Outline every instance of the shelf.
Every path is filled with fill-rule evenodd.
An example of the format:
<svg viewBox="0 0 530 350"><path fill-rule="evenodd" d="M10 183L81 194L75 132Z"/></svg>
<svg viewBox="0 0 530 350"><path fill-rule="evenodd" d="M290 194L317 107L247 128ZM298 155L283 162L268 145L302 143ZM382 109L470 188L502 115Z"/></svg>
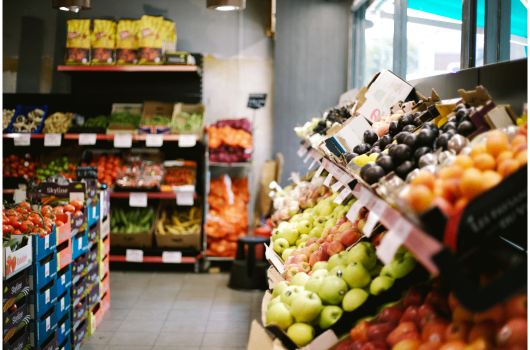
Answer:
<svg viewBox="0 0 530 350"><path fill-rule="evenodd" d="M144 192L147 193L147 198L150 199L176 199L176 193L172 192ZM115 192L110 192L110 197L113 198L129 198L131 192ZM194 199L196 199L198 195L194 193ZM136 192L132 192L133 193L139 193L140 191Z"/></svg>
<svg viewBox="0 0 530 350"><path fill-rule="evenodd" d="M198 67L194 65L141 65L119 66L79 66L59 65L57 68L58 71L67 72L198 72Z"/></svg>
<svg viewBox="0 0 530 350"><path fill-rule="evenodd" d="M162 261L162 257L160 256L144 256L142 262L145 263L167 263ZM120 255L110 255L109 259L111 263L112 262L129 262L126 260L126 256ZM197 261L197 257L182 257L180 263L183 264L193 264Z"/></svg>
<svg viewBox="0 0 530 350"><path fill-rule="evenodd" d="M210 256L206 256L206 260L213 261L232 261L236 258L230 257L224 257Z"/></svg>
<svg viewBox="0 0 530 350"><path fill-rule="evenodd" d="M13 194L15 193L15 189L3 189L2 192L4 194Z"/></svg>
<svg viewBox="0 0 530 350"><path fill-rule="evenodd" d="M209 166L214 167L251 167L253 163L247 162L227 163L217 162L211 162L210 161Z"/></svg>
<svg viewBox="0 0 530 350"><path fill-rule="evenodd" d="M180 252L182 255L180 264L194 264L198 261L201 256L200 253L192 249L186 249L164 248L160 248L156 247L152 248L133 248L111 247L110 255L109 258L111 262L119 262L136 263L134 262L127 261L126 256L128 249L135 250L143 250L143 263L162 263L166 264L169 262L162 262L162 256L164 252Z"/></svg>
<svg viewBox="0 0 530 350"><path fill-rule="evenodd" d="M96 139L99 140L113 141L115 134L96 134ZM164 142L179 141L181 135L176 134L174 135L162 135ZM148 134L132 134L132 141L145 141ZM75 140L79 139L79 134L63 134L63 138L67 140ZM20 133L6 133L2 135L5 138L15 138L22 134ZM44 139L45 134L36 133L38 134L31 134L31 138L38 139ZM196 135L196 140L199 141L200 139L199 135Z"/></svg>

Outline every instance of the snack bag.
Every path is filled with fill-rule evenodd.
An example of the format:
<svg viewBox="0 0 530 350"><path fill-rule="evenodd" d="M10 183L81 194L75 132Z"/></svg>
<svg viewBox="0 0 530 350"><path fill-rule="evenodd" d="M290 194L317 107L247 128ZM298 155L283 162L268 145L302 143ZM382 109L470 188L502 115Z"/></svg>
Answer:
<svg viewBox="0 0 530 350"><path fill-rule="evenodd" d="M138 63L141 64L163 64L163 44L161 34L163 23L163 17L158 17L143 15L140 20L139 35L139 40Z"/></svg>
<svg viewBox="0 0 530 350"><path fill-rule="evenodd" d="M138 60L137 58L138 48L138 37L140 22L139 20L119 20L117 28L117 50L116 54L117 64L120 65L137 64Z"/></svg>
<svg viewBox="0 0 530 350"><path fill-rule="evenodd" d="M67 38L65 60L66 65L90 65L90 19L72 19L67 21Z"/></svg>
<svg viewBox="0 0 530 350"><path fill-rule="evenodd" d="M174 22L169 20L164 20L164 52L167 53L172 53L176 51L177 36Z"/></svg>
<svg viewBox="0 0 530 350"><path fill-rule="evenodd" d="M92 65L114 65L115 63L116 30L116 22L111 20L100 20L96 19L94 22L94 28L91 37L92 55L92 59L91 61Z"/></svg>

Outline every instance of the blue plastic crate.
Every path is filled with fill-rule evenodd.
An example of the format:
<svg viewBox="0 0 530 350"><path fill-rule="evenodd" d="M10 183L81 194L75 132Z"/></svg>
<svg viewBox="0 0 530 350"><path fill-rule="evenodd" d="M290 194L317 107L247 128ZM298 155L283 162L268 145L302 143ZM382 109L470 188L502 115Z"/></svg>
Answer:
<svg viewBox="0 0 530 350"><path fill-rule="evenodd" d="M15 110L15 113L13 118L10 124L7 129L8 133L13 133L13 124L16 120L17 116L22 115L26 117L28 116L28 113L36 109L40 109L44 111L44 115L39 126L38 127L33 133L39 133L42 129L45 120L47 116L47 105L41 106L24 106L18 105Z"/></svg>

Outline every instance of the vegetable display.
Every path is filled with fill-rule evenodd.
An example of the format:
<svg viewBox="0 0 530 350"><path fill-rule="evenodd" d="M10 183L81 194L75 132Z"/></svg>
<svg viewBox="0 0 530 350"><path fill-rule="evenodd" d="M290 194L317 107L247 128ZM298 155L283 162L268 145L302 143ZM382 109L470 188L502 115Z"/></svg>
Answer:
<svg viewBox="0 0 530 350"><path fill-rule="evenodd" d="M186 209L180 207L161 210L161 215L157 223L158 234L173 234L177 235L187 233L185 234L200 232L200 216L201 212L199 208L193 207Z"/></svg>
<svg viewBox="0 0 530 350"><path fill-rule="evenodd" d="M48 165L42 165L36 169L37 178L38 182L42 181L46 179L51 176L59 174L64 176L68 179L75 179L77 175L76 171L77 165L69 162L68 157L65 156L56 160L52 160Z"/></svg>
<svg viewBox="0 0 530 350"><path fill-rule="evenodd" d="M111 222L110 224L112 232L123 233L131 233L131 234L149 231L154 223L155 217L155 209L152 207L147 207L142 209L138 208L129 208L125 209L121 208L116 209L111 217Z"/></svg>
<svg viewBox="0 0 530 350"><path fill-rule="evenodd" d="M74 119L74 113L67 112L67 113L57 112L49 116L48 116L44 122L44 127L42 130L43 133L66 133L71 126Z"/></svg>
<svg viewBox="0 0 530 350"><path fill-rule="evenodd" d="M154 115L149 118L150 119L142 118L139 123L139 124L150 125L170 125L171 121L171 119L167 117L160 115Z"/></svg>
<svg viewBox="0 0 530 350"><path fill-rule="evenodd" d="M167 167L164 176L164 184L167 185L175 186L194 185L195 181L195 168L189 167L179 167L175 166L173 167Z"/></svg>
<svg viewBox="0 0 530 350"><path fill-rule="evenodd" d="M92 118L87 119L82 126L83 127L94 127L107 128L108 124L108 117L104 115L99 115L99 116Z"/></svg>
<svg viewBox="0 0 530 350"><path fill-rule="evenodd" d="M38 162L32 158L30 154L26 154L24 157L20 157L17 155L12 155L3 158L4 167L3 170L3 177L24 177L27 182L35 173Z"/></svg>
<svg viewBox="0 0 530 350"><path fill-rule="evenodd" d="M250 161L252 150L252 136L250 133L250 123L245 118L238 120L230 120L220 121L213 125L207 128L209 134L210 162L224 162L229 163Z"/></svg>
<svg viewBox="0 0 530 350"><path fill-rule="evenodd" d="M94 154L91 162L89 163L84 162L80 165L85 166L97 166L98 176L98 181L101 183L105 183L108 187L112 187L114 183L118 176L118 173L121 169L122 162L121 158L113 154L104 155Z"/></svg>
<svg viewBox="0 0 530 350"><path fill-rule="evenodd" d="M15 112L14 108L13 110L4 109L3 112L3 116L2 120L3 124L3 130L7 129L11 122L14 116Z"/></svg>
<svg viewBox="0 0 530 350"><path fill-rule="evenodd" d="M194 113L190 115L190 114L182 111L177 115L185 119L183 123L180 118L176 118L172 124L172 128L181 131L186 131L191 132L200 129L203 123L203 115L198 113Z"/></svg>
<svg viewBox="0 0 530 350"><path fill-rule="evenodd" d="M40 125L45 114L44 110L37 108L27 113L27 116L20 114L16 116L11 128L13 132L36 132Z"/></svg>
<svg viewBox="0 0 530 350"><path fill-rule="evenodd" d="M122 125L132 125L136 130L142 118L141 114L132 114L128 112L120 112L116 113L112 113L109 119L109 124Z"/></svg>

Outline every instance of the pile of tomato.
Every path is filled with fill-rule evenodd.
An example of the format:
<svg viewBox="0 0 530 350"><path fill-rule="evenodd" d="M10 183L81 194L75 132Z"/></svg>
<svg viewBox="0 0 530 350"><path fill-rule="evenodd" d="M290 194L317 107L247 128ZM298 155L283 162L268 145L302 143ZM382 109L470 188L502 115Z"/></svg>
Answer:
<svg viewBox="0 0 530 350"><path fill-rule="evenodd" d="M118 156L111 154L107 155L94 155L92 161L89 163L82 163L81 166L97 166L98 176L98 180L100 183L104 183L109 187L111 187L118 176L118 172L121 170L122 160Z"/></svg>
<svg viewBox="0 0 530 350"><path fill-rule="evenodd" d="M3 162L4 166L3 171L3 177L23 177L27 180L33 176L34 176L37 165L37 160L32 159L30 155L27 154L20 158L18 155L12 155L3 158Z"/></svg>

